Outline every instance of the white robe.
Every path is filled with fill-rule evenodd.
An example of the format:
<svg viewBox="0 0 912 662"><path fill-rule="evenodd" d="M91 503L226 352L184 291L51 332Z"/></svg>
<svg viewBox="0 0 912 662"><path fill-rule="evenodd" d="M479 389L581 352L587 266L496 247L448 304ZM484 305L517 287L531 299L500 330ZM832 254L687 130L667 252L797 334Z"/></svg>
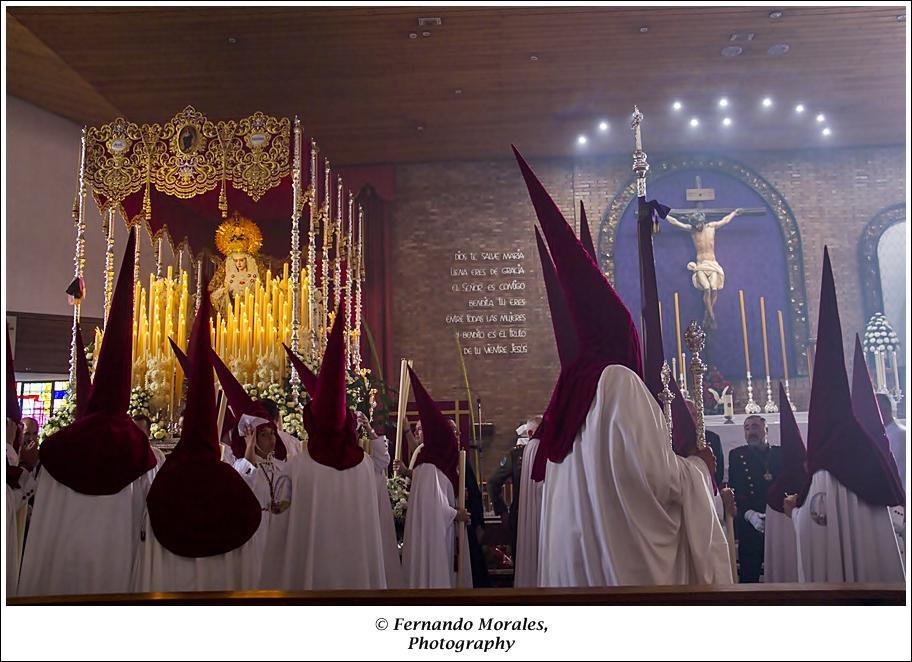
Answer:
<svg viewBox="0 0 912 662"><path fill-rule="evenodd" d="M296 455L300 454L302 450L302 442L292 435L282 430L278 430L278 433L286 448L287 454L287 460Z"/></svg>
<svg viewBox="0 0 912 662"><path fill-rule="evenodd" d="M611 365L604 369L586 419L577 436L570 454L560 463L548 462L543 494L539 554L539 585L567 587L579 586L658 585L732 583L727 543L713 504L711 477L704 461L696 457L682 458L672 452L661 410L638 376L623 365Z"/></svg>
<svg viewBox="0 0 912 662"><path fill-rule="evenodd" d="M532 469L540 440L534 437L525 446L523 453L519 495L517 534L515 557L515 566L514 587L538 587L538 559L542 496L545 483L533 481L531 477Z"/></svg>
<svg viewBox="0 0 912 662"><path fill-rule="evenodd" d="M814 473L808 495L803 505L791 513L796 532L798 560L798 577L801 582L854 583L904 582L904 573L899 548L888 508L872 506L861 500L824 469Z"/></svg>
<svg viewBox="0 0 912 662"><path fill-rule="evenodd" d="M23 538L28 509L28 501L35 493L37 484L31 473L23 469L19 479L19 486L15 488L6 485L6 568L7 572L6 581L7 596L11 597L17 594L20 567L21 567Z"/></svg>
<svg viewBox="0 0 912 662"><path fill-rule="evenodd" d="M387 470L390 463L390 456L387 438L383 436L379 436L371 441L371 458L374 467L376 478L378 507L382 539L384 564L387 583L387 588L395 589L404 587L404 581L399 551L394 518L387 485Z"/></svg>
<svg viewBox="0 0 912 662"><path fill-rule="evenodd" d="M434 464L424 463L417 466L412 473L404 533L402 565L408 588L456 588L458 582L454 564L456 549L456 497L452 483ZM472 579L467 536L463 533L463 546L465 553L461 558L465 588L470 588Z"/></svg>
<svg viewBox="0 0 912 662"><path fill-rule="evenodd" d="M198 558L178 556L167 549L157 540L147 514L144 521L145 538L138 551L132 582L132 591L138 592L226 591L243 590L253 587L259 574L259 564L255 549L254 536L243 545L229 552L213 556Z"/></svg>
<svg viewBox="0 0 912 662"><path fill-rule="evenodd" d="M383 554L383 540L377 502L377 483L372 461L366 456L357 466L341 471L314 462L306 448L287 463L294 496L291 507L278 517L288 518L287 533L273 544L273 538L281 529L271 526L267 548L278 550L282 557L275 563L264 561L261 585L291 591L313 590L378 589L387 588Z"/></svg>
<svg viewBox="0 0 912 662"><path fill-rule="evenodd" d="M798 582L797 544L794 525L789 517L767 506L766 510L764 542L764 566L763 582L768 583L781 583Z"/></svg>
<svg viewBox="0 0 912 662"><path fill-rule="evenodd" d="M243 458L234 462L234 467L245 480L260 504L262 511L261 523L252 539L256 565L258 569L252 583L238 588L251 589L269 588L262 585L261 579L263 564L280 562L284 551L284 541L287 534L288 519L283 513L272 513L273 502L280 506L284 502L292 503L293 498L291 482L287 463L274 458L270 461L259 461L256 466Z"/></svg>
<svg viewBox="0 0 912 662"><path fill-rule="evenodd" d="M60 483L45 469L40 472L28 538L24 552L19 585L19 595L52 595L125 593L131 591L131 576L140 538L147 494L157 470L153 468L113 495L92 496L79 493Z"/></svg>

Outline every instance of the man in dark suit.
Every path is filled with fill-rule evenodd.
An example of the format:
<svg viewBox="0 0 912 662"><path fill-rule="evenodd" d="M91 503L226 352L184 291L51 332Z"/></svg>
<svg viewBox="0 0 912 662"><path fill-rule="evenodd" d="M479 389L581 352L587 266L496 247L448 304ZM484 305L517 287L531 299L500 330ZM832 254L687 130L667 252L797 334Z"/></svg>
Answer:
<svg viewBox="0 0 912 662"><path fill-rule="evenodd" d="M772 447L768 444L766 419L758 415L747 416L744 425L744 431L747 444L733 449L729 456L729 484L734 491L737 509L735 528L738 545L739 577L742 583L758 582L762 572L764 549L765 516L767 491L781 470L781 450L779 446Z"/></svg>

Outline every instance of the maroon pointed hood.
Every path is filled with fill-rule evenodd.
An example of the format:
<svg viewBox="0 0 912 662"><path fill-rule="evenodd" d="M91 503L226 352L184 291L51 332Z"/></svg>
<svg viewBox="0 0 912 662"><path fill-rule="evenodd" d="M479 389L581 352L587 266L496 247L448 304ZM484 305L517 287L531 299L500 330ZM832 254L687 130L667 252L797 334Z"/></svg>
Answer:
<svg viewBox="0 0 912 662"><path fill-rule="evenodd" d="M207 557L226 553L241 547L257 532L261 518L260 504L244 480L233 467L222 461L218 437L213 373L209 358L211 353L209 319L211 310L208 288L204 287L202 298L190 337L187 399L180 440L155 477L147 498L147 506L152 530L161 545L176 555L193 558Z"/></svg>
<svg viewBox="0 0 912 662"><path fill-rule="evenodd" d="M77 492L88 495L108 495L116 493L157 465L149 440L127 413L131 384L133 289L133 260L136 240L135 229L131 229L109 310L107 323L97 361L94 382L82 417L47 438L40 447L41 464L54 479Z"/></svg>
<svg viewBox="0 0 912 662"><path fill-rule="evenodd" d="M433 464L453 483L454 493L458 493L458 475L459 443L449 420L442 413L430 396L413 370L409 366L408 371L422 427L423 447L416 461L416 466L425 463Z"/></svg>
<svg viewBox="0 0 912 662"><path fill-rule="evenodd" d="M767 491L767 505L777 511L784 514L783 502L786 495L799 493L808 481L808 475L806 465L806 452L799 428L790 403L786 395L784 388L780 382L779 387L780 436L782 464L779 474Z"/></svg>
<svg viewBox="0 0 912 662"><path fill-rule="evenodd" d="M659 395L664 389L661 379L661 370L665 361L655 266L652 229L658 216L664 218L668 212L668 208L655 201L648 202L641 196L638 200L637 219L637 229L641 292L641 306L644 347L644 382L661 407L662 403ZM697 445L696 425L689 411L676 381L672 379L668 387L674 395L671 405L672 413L672 447L676 454L685 458L695 452Z"/></svg>
<svg viewBox="0 0 912 662"><path fill-rule="evenodd" d="M9 336L7 333L6 338L6 385L7 389L6 404L6 417L20 424L22 418L18 395L18 388L15 377L15 370Z"/></svg>
<svg viewBox="0 0 912 662"><path fill-rule="evenodd" d="M858 334L856 334L853 367L853 374L851 396L854 416L868 436L884 456L891 476L891 482L895 482L897 488L902 490L902 483L894 457L891 451L880 411L865 360L864 353Z"/></svg>
<svg viewBox="0 0 912 662"><path fill-rule="evenodd" d="M75 401L75 418L79 420L85 412L91 392L91 377L86 354L81 328L77 324L76 335L76 378Z"/></svg>
<svg viewBox="0 0 912 662"><path fill-rule="evenodd" d="M583 202L580 200L580 241L587 253L598 266L598 259L593 239L588 222Z"/></svg>
<svg viewBox="0 0 912 662"><path fill-rule="evenodd" d="M576 435L585 420L603 370L609 365L624 365L642 377L638 334L628 309L580 242L554 202L518 151L512 147L527 186L531 200L546 240L577 336L579 354L570 366L563 367L543 421L543 431L533 471L533 480L543 480L547 460L559 463L570 453Z"/></svg>
<svg viewBox="0 0 912 662"><path fill-rule="evenodd" d="M246 415L261 418L267 421L264 425L272 427L275 435L275 443L274 456L278 459L283 461L287 460L287 449L279 434L276 426L269 414L259 402L253 400L240 383L214 350L210 346L209 354L211 361L211 365L215 370L222 390L232 411L232 425L230 431L231 448L235 458L239 459L244 457L246 450L246 443L238 428L242 416Z"/></svg>
<svg viewBox="0 0 912 662"><path fill-rule="evenodd" d="M185 376L188 377L190 365L187 355L182 351L170 336L168 340L174 354Z"/></svg>
<svg viewBox="0 0 912 662"><path fill-rule="evenodd" d="M893 506L904 502L904 495L884 455L855 418L845 366L841 325L832 268L828 252L825 247L824 254L816 348L808 422L807 464L808 468L808 482L799 494L799 505L803 504L808 494L811 479L817 471L827 470L843 485L866 503L876 506Z"/></svg>
<svg viewBox="0 0 912 662"><path fill-rule="evenodd" d="M309 396L313 399L316 389L317 377L291 349L283 343L283 347L287 354L290 362L300 378L301 382Z"/></svg>
<svg viewBox="0 0 912 662"><path fill-rule="evenodd" d="M547 296L559 359L561 366L567 366L575 360L578 354L577 338L570 315L552 260L537 227L534 229Z"/></svg>
<svg viewBox="0 0 912 662"><path fill-rule="evenodd" d="M305 405L303 412L303 425L308 434L307 452L314 461L341 471L354 467L363 460L364 452L358 443L356 419L347 406L346 395L345 355L343 301L338 308L317 378L314 397Z"/></svg>

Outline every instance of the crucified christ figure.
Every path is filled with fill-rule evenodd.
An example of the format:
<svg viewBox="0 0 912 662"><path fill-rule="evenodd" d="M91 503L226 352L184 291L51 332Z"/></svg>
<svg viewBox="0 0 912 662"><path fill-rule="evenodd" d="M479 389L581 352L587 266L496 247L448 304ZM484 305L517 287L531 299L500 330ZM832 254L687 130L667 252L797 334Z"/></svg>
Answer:
<svg viewBox="0 0 912 662"><path fill-rule="evenodd" d="M717 221L706 222L705 212L697 211L688 217L689 222L685 223L670 215L666 216L666 220L673 225L690 233L696 250L696 261L687 263L687 269L693 272L692 281L695 288L703 292L703 299L706 311L704 324L710 328L715 328L714 306L719 292L724 286L724 271L716 260L714 249L716 230L725 225L742 212L743 208L738 208Z"/></svg>

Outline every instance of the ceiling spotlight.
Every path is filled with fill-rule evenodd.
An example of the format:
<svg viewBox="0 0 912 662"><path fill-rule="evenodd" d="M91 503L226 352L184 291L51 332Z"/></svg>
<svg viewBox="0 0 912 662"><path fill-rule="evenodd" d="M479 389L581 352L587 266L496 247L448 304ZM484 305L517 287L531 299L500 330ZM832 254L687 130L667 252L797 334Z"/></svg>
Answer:
<svg viewBox="0 0 912 662"><path fill-rule="evenodd" d="M234 36L230 36L228 37L227 38L227 42L228 44L233 45L237 43L237 38L233 37Z"/></svg>
<svg viewBox="0 0 912 662"><path fill-rule="evenodd" d="M726 108L729 104L728 99L726 98L720 98L718 102L719 107Z"/></svg>
<svg viewBox="0 0 912 662"><path fill-rule="evenodd" d="M604 132L608 130L609 126L607 122L605 121L601 121L598 126L599 131Z"/></svg>
<svg viewBox="0 0 912 662"><path fill-rule="evenodd" d="M778 10L774 10L769 13L769 18L775 20L780 18L783 16L783 12Z"/></svg>
<svg viewBox="0 0 912 662"><path fill-rule="evenodd" d="M584 135L579 135L577 139L577 142L579 145L583 145L587 144L588 140L586 136Z"/></svg>
<svg viewBox="0 0 912 662"><path fill-rule="evenodd" d="M454 90L454 94L456 95L460 95L464 92L463 91L461 88L457 88Z"/></svg>
<svg viewBox="0 0 912 662"><path fill-rule="evenodd" d="M743 53L743 48L739 46L727 46L721 50L721 55L725 57L734 57L739 55Z"/></svg>
<svg viewBox="0 0 912 662"><path fill-rule="evenodd" d="M821 123L825 121L825 116L822 112L816 116L816 122Z"/></svg>
<svg viewBox="0 0 912 662"><path fill-rule="evenodd" d="M821 132L823 136L830 136L831 134L831 130L829 127L825 127Z"/></svg>
<svg viewBox="0 0 912 662"><path fill-rule="evenodd" d="M537 62L539 59L540 58L536 55L530 55L529 60L532 62Z"/></svg>
<svg viewBox="0 0 912 662"><path fill-rule="evenodd" d="M410 32L408 36L409 36L410 39L417 39L418 35L418 34L414 32Z"/></svg>
<svg viewBox="0 0 912 662"><path fill-rule="evenodd" d="M649 30L648 26L643 26L639 28L639 32L642 33L647 33Z"/></svg>
<svg viewBox="0 0 912 662"><path fill-rule="evenodd" d="M773 102L771 98L767 97L762 100L762 106L765 108L770 108L773 104Z"/></svg>
<svg viewBox="0 0 912 662"><path fill-rule="evenodd" d="M672 105L672 109L676 111L678 111L682 109L682 103L679 101L675 101Z"/></svg>
<svg viewBox="0 0 912 662"><path fill-rule="evenodd" d="M695 117L690 120L689 125L693 128L695 128L699 126L699 119Z"/></svg>
<svg viewBox="0 0 912 662"><path fill-rule="evenodd" d="M426 38L431 36L432 33L429 31L422 31L421 36Z"/></svg>
<svg viewBox="0 0 912 662"><path fill-rule="evenodd" d="M783 55L790 50L790 46L784 43L780 43L769 47L767 51L769 55L774 56L778 56Z"/></svg>
<svg viewBox="0 0 912 662"><path fill-rule="evenodd" d="M417 124L416 129L418 132L422 132L423 131L425 127L422 125L418 125Z"/></svg>
<svg viewBox="0 0 912 662"><path fill-rule="evenodd" d="M725 117L722 122L723 125L727 127L731 125L732 121L730 117Z"/></svg>
<svg viewBox="0 0 912 662"><path fill-rule="evenodd" d="M798 104L795 108L795 112L800 114L804 112L806 107L802 104Z"/></svg>
<svg viewBox="0 0 912 662"><path fill-rule="evenodd" d="M901 23L906 21L906 14L896 15L896 21Z"/></svg>

